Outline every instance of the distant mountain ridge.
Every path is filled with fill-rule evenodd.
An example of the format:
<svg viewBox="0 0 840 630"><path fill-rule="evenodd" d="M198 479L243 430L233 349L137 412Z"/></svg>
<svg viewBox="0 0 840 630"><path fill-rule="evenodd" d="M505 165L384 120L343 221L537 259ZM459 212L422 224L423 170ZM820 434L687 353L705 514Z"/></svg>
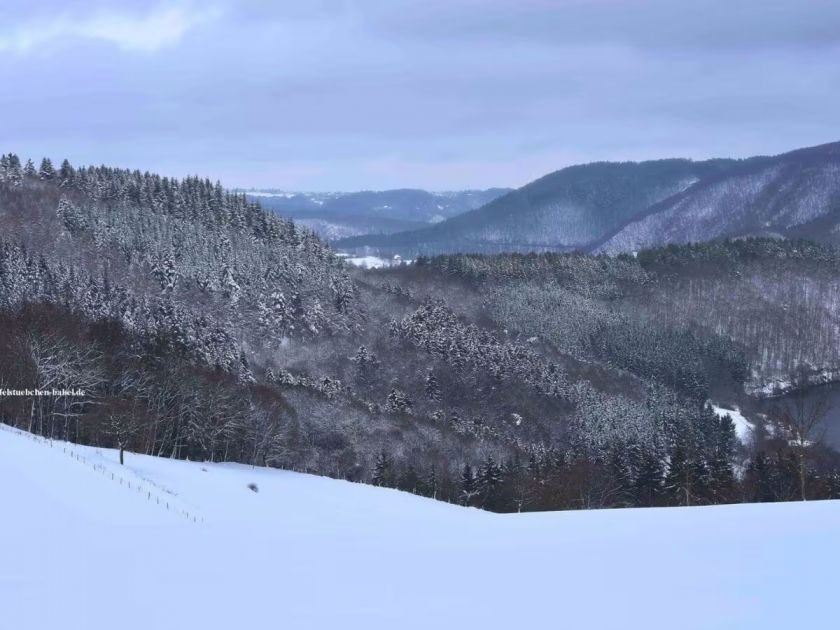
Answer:
<svg viewBox="0 0 840 630"><path fill-rule="evenodd" d="M421 228L482 206L502 195L509 193L511 189L495 188L494 189L434 192L417 189L399 189L379 191L312 193L298 192L287 192L271 189L242 191L248 196L258 201L265 207L286 218L290 218L314 231L327 240L370 234L387 234Z"/></svg>
<svg viewBox="0 0 840 630"><path fill-rule="evenodd" d="M771 236L790 238L809 238L834 244L840 243L840 142L795 151L768 158L755 158L737 163L725 173L699 181L681 193L664 200L605 237L592 249L599 252L614 253L638 250L652 246L703 241L726 237Z"/></svg>
<svg viewBox="0 0 840 630"><path fill-rule="evenodd" d="M494 253L508 251L563 251L576 250L618 253L667 244L701 241L717 238L762 235L815 238L840 243L840 142L799 150L772 157L696 161L680 159L617 163L601 162L565 168L500 197L479 208L423 229L393 234L342 239L335 244L342 249L412 256L459 252Z"/></svg>

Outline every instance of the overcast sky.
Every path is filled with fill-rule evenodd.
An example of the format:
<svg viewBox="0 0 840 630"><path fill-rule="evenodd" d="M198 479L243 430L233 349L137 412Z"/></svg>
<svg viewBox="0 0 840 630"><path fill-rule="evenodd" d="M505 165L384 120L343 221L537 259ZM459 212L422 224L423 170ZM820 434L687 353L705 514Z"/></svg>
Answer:
<svg viewBox="0 0 840 630"><path fill-rule="evenodd" d="M420 187L439 190L519 185L567 165L587 161L769 154L840 139L840 2L833 0L346 0L154 2L65 0L1 0L0 5L0 152L13 151L24 157L68 158L75 164L104 163L173 175L202 174L236 187L272 187L293 190L348 190Z"/></svg>

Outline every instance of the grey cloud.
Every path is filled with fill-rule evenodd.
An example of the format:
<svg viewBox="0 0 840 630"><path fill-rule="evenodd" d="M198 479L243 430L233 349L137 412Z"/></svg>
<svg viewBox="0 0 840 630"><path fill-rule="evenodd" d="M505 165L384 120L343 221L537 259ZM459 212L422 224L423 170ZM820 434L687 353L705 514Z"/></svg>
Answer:
<svg viewBox="0 0 840 630"><path fill-rule="evenodd" d="M413 186L448 188L520 184L575 161L769 153L834 140L840 92L840 45L819 34L813 11L824 5L823 25L831 24L838 11L814 0L772 11L773 3L755 1L728 4L747 7L738 18L721 2L678 3L609 1L591 2L432 2L367 0L351 2L277 3L248 1L211 3L224 17L192 28L174 44L141 54L95 39L60 40L26 54L2 56L0 106L5 151L159 170L176 175L199 172L234 185L318 189L353 189ZM35 15L22 12L0 24L0 34ZM712 18L729 10L731 24L716 27ZM754 14L750 33L736 32ZM98 10L109 3L89 3L87 9ZM109 10L118 11L126 4L113 2Z"/></svg>
<svg viewBox="0 0 840 630"><path fill-rule="evenodd" d="M556 45L585 42L592 43L617 43L637 47L704 48L711 49L800 45L808 47L840 43L840 4L833 0L774 0L737 2L730 0L695 0L688 2L669 0L525 0L518 2L421 2L413 0L377 3L380 9L372 23L380 31L398 37L438 38L448 40L508 41L541 42Z"/></svg>

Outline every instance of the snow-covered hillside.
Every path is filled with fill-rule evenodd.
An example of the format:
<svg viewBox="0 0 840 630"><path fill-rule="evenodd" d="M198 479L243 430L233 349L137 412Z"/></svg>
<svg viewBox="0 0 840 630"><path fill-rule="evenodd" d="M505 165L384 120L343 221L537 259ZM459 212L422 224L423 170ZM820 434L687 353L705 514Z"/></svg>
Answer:
<svg viewBox="0 0 840 630"><path fill-rule="evenodd" d="M736 172L727 177L698 182L684 192L658 204L611 235L595 251L613 254L644 249L670 243L678 244L753 235L808 237L837 242L838 228L837 201L840 196L840 145L834 144L794 152L757 164L741 173Z"/></svg>
<svg viewBox="0 0 840 630"><path fill-rule="evenodd" d="M43 442L3 426L0 436L0 627L18 630L50 628L144 630L238 628L516 628L539 627L600 628L736 628L831 627L835 613L836 570L840 559L840 502L509 515L496 515L431 501L395 491L293 473L242 466L175 461L128 454L125 466L120 468L114 451Z"/></svg>

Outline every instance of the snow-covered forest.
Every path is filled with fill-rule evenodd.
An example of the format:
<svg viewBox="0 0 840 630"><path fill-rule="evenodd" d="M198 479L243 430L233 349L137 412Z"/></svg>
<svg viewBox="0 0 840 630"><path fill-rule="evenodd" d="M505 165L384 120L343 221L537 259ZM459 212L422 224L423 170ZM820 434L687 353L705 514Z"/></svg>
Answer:
<svg viewBox="0 0 840 630"><path fill-rule="evenodd" d="M205 1L1 0L0 19L0 630L566 630L753 630L830 628L835 612L840 527L840 2L828 0L583 1L495 0Z"/></svg>
<svg viewBox="0 0 840 630"><path fill-rule="evenodd" d="M391 487L437 499L502 512L609 507L705 504L840 497L840 454L818 439L818 422L804 427L802 408L793 397L750 417L750 435L737 432L731 416L716 412L713 403L747 411L756 396L806 388L839 375L837 250L810 242L756 239L664 248L615 257L571 254L446 255L383 269L353 269L316 235L203 178L178 180L136 171L25 161L10 153L0 160L0 348L0 389L82 390L73 394L0 397L0 420L49 438L173 458L257 464Z"/></svg>

